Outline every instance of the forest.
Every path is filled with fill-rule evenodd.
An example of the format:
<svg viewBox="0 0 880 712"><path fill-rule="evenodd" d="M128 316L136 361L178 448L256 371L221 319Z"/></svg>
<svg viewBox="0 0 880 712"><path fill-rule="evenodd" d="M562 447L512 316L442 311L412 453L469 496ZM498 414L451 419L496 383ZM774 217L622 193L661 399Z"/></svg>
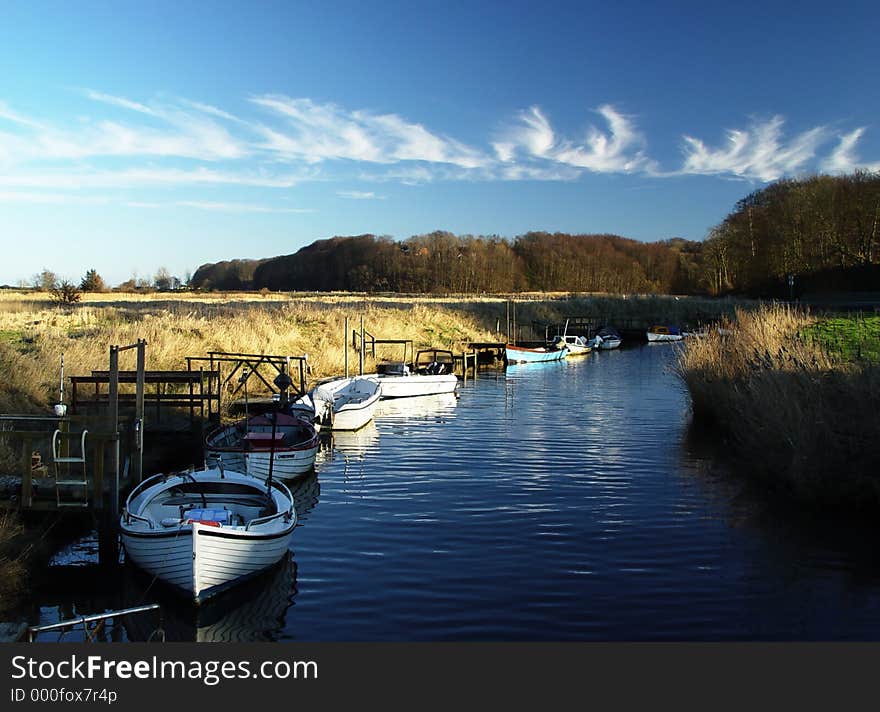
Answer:
<svg viewBox="0 0 880 712"><path fill-rule="evenodd" d="M529 291L573 291L661 293L700 291L693 285L699 274L700 243L677 239L649 244L613 235L573 235L561 233L531 232L511 240L495 236L456 235L438 231L400 241L368 234L319 240L293 254L257 261L239 260L203 265L194 273L191 284L194 288L225 290L230 289L431 293L487 293Z"/></svg>
<svg viewBox="0 0 880 712"><path fill-rule="evenodd" d="M777 181L742 198L723 221L711 229L703 242L677 238L647 243L615 235L530 232L511 239L492 235L459 235L437 231L400 240L368 234L318 240L293 254L260 260L236 260L203 265L192 276L191 287L208 290L259 289L273 290L432 293L486 293L532 291L790 296L789 274L799 293L805 290L880 290L880 250L877 245L880 222L880 173L860 172L843 176L822 175Z"/></svg>

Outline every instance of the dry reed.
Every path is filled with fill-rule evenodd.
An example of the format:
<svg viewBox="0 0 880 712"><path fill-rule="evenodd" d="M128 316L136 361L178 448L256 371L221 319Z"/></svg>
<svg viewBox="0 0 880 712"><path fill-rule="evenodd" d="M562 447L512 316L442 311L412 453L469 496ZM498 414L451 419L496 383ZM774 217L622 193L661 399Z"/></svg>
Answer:
<svg viewBox="0 0 880 712"><path fill-rule="evenodd" d="M9 511L2 511L0 515L0 611L4 611L10 608L21 592L22 585L25 575L24 554L16 550L23 530L22 526L16 514Z"/></svg>
<svg viewBox="0 0 880 712"><path fill-rule="evenodd" d="M743 471L787 488L805 502L880 507L880 445L876 434L880 428L880 374L875 366L840 363L817 344L799 337L800 332L813 321L808 314L780 305L771 305L752 312L738 311L729 336L714 334L690 342L681 350L677 370L691 393L695 422L713 422L725 436Z"/></svg>
<svg viewBox="0 0 880 712"><path fill-rule="evenodd" d="M350 329L356 329L363 314L367 331L382 339L413 339L415 346L460 349L466 341L492 338L473 316L435 304L397 302L378 306L372 302L320 301L302 299L238 300L237 295L224 300L161 300L89 302L69 307L51 307L38 300L0 300L0 412L27 412L45 409L58 398L60 356L64 355L66 375L90 373L92 369L107 369L109 344L126 345L142 338L147 341L147 368L157 370L185 368L185 358L218 351L297 356L307 353L313 379L342 373L344 361L344 319L350 316ZM129 351L120 356L120 368L134 369L134 353ZM377 349L377 358L402 358L402 350ZM355 365L357 354L350 352L350 363ZM373 368L373 361L368 357L365 368Z"/></svg>

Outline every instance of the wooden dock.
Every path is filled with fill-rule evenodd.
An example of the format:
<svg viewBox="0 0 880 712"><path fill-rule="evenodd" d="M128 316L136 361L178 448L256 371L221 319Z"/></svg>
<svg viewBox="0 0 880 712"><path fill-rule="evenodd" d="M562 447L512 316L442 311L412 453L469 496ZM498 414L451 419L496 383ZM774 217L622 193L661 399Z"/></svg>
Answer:
<svg viewBox="0 0 880 712"><path fill-rule="evenodd" d="M146 387L143 392L144 406L153 419L151 424L155 427L162 422L162 413L169 408L188 412L191 425L204 420L212 413L220 411L220 371L200 369L196 370L162 371L143 371L143 382ZM76 414L88 414L104 411L110 402L111 371L94 370L88 376L71 376L71 413ZM120 390L117 395L120 408L125 411L135 409L137 402L137 392ZM137 384L138 376L137 371L118 371L118 384Z"/></svg>

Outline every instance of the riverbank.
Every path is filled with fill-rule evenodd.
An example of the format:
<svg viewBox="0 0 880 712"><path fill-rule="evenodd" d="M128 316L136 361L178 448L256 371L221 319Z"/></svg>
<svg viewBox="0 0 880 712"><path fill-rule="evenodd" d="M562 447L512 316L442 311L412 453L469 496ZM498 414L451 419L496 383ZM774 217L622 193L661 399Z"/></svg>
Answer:
<svg viewBox="0 0 880 712"><path fill-rule="evenodd" d="M880 478L876 472L880 456L880 367L869 359L853 359L846 334L859 333L839 320L829 325L805 312L775 304L752 312L738 311L727 337L716 333L690 342L682 349L676 370L691 393L694 422L711 424L722 435L742 473L756 477L811 506L880 509Z"/></svg>

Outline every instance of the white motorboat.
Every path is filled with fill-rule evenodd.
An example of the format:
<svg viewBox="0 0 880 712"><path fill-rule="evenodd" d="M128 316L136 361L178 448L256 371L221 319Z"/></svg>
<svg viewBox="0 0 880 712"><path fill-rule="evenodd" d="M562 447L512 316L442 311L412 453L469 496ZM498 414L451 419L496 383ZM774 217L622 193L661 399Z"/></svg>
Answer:
<svg viewBox="0 0 880 712"><path fill-rule="evenodd" d="M313 424L306 419L283 413L268 413L241 420L233 424L215 428L205 436L205 457L209 467L222 464L224 468L247 473L263 479L268 477L270 460L273 464L273 476L283 479L291 479L311 472L319 446L319 437Z"/></svg>
<svg viewBox="0 0 880 712"><path fill-rule="evenodd" d="M620 335L616 330L609 327L604 327L597 332L591 342L594 349L599 350L610 350L618 348L622 342Z"/></svg>
<svg viewBox="0 0 880 712"><path fill-rule="evenodd" d="M666 342L680 341L683 337L682 333L677 327L657 325L650 328L646 333L647 339L649 343Z"/></svg>
<svg viewBox="0 0 880 712"><path fill-rule="evenodd" d="M304 415L312 420L316 427L324 427L336 430L358 430L372 420L376 404L381 396L381 388L378 382L371 377L357 377L332 380L319 385L293 403L291 409L294 415Z"/></svg>
<svg viewBox="0 0 880 712"><path fill-rule="evenodd" d="M573 335L564 334L562 335L557 335L552 341L553 348L560 349L564 346L567 348L570 356L576 356L590 353L593 348L591 344L585 337Z"/></svg>
<svg viewBox="0 0 880 712"><path fill-rule="evenodd" d="M381 398L385 399L436 395L454 392L458 385L458 378L454 373L445 373L445 367L441 364L431 365L434 367L414 372L410 370L409 366L401 362L395 362L381 365L381 370L376 374L372 374L368 377L377 381L381 387Z"/></svg>
<svg viewBox="0 0 880 712"><path fill-rule="evenodd" d="M120 522L122 541L127 556L136 565L191 597L198 603L233 585L249 578L280 561L287 553L297 518L292 496L287 487L276 481L268 484L253 476L217 468L199 472L154 476L142 482L129 494Z"/></svg>

